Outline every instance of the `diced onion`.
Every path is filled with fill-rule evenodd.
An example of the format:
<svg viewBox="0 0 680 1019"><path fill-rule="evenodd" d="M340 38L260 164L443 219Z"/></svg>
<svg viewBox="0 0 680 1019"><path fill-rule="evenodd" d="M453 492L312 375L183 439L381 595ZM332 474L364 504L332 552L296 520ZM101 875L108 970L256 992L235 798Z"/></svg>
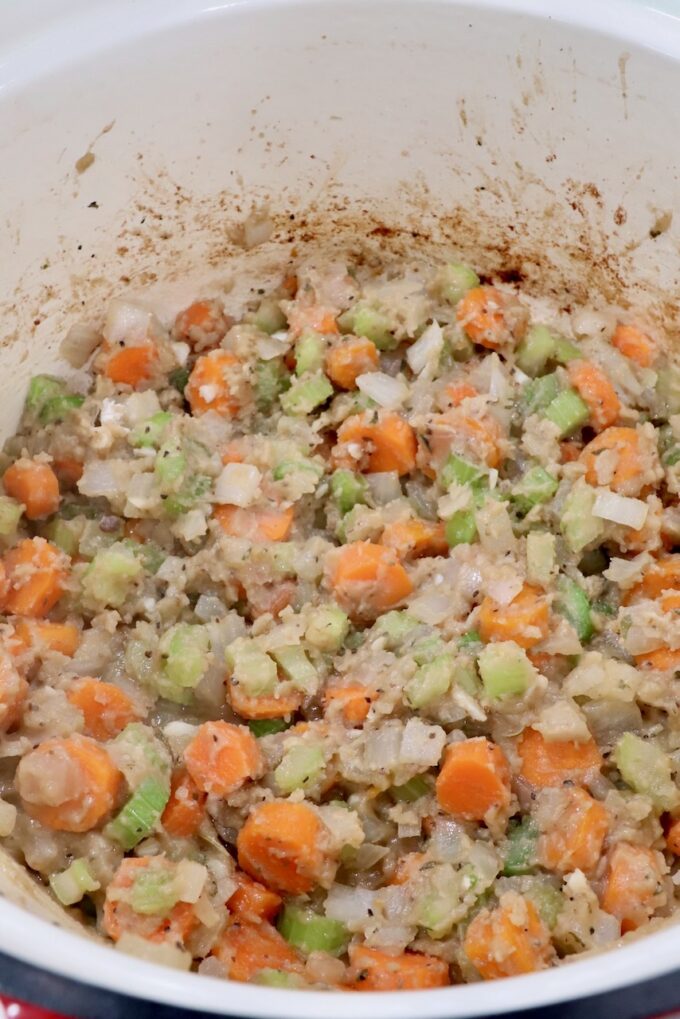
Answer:
<svg viewBox="0 0 680 1019"><path fill-rule="evenodd" d="M628 560L615 557L611 559L608 568L604 571L603 576L623 589L627 589L638 583L642 578L644 570L654 561L648 552L643 552L633 558Z"/></svg>
<svg viewBox="0 0 680 1019"><path fill-rule="evenodd" d="M179 901L193 904L197 902L201 895L208 876L208 872L205 866L194 861L184 859L178 862L176 876Z"/></svg>
<svg viewBox="0 0 680 1019"><path fill-rule="evenodd" d="M87 362L102 338L100 330L90 324L84 323L75 323L69 330L60 347L60 355L74 368L82 368Z"/></svg>
<svg viewBox="0 0 680 1019"><path fill-rule="evenodd" d="M186 364L191 349L187 343L180 341L174 341L171 345L178 364L181 368Z"/></svg>
<svg viewBox="0 0 680 1019"><path fill-rule="evenodd" d="M253 210L244 223L243 228L243 244L246 249L249 250L269 240L274 230L274 224L267 210Z"/></svg>
<svg viewBox="0 0 680 1019"><path fill-rule="evenodd" d="M254 501L259 491L261 476L260 471L253 465L238 463L230 463L225 465L215 484L215 496L218 502L227 503L241 507L247 507Z"/></svg>
<svg viewBox="0 0 680 1019"><path fill-rule="evenodd" d="M290 346L289 334L286 332L280 332L268 336L264 336L258 339L256 343L256 349L258 357L263 360L270 360L283 355L287 352Z"/></svg>
<svg viewBox="0 0 680 1019"><path fill-rule="evenodd" d="M385 505L392 501L400 498L402 494L398 473L396 472L380 472L369 474L367 477L369 487L375 503L379 505Z"/></svg>
<svg viewBox="0 0 680 1019"><path fill-rule="evenodd" d="M438 322L433 321L424 331L417 341L409 348L406 354L406 360L414 373L419 374L430 365L435 366L437 362L444 343L442 330Z"/></svg>
<svg viewBox="0 0 680 1019"><path fill-rule="evenodd" d="M429 625L436 625L449 617L451 613L451 594L439 593L433 590L429 590L423 595L413 600L409 605L408 612L420 621Z"/></svg>
<svg viewBox="0 0 680 1019"><path fill-rule="evenodd" d="M204 513L200 508L195 508L186 513L178 520L174 526L174 532L181 538L186 541L193 541L207 533L207 521Z"/></svg>
<svg viewBox="0 0 680 1019"><path fill-rule="evenodd" d="M181 970L189 971L192 961L191 953L184 951L168 941L160 942L152 942L138 935L124 932L115 945L116 949L124 953L146 961L152 962Z"/></svg>
<svg viewBox="0 0 680 1019"><path fill-rule="evenodd" d="M17 808L13 805L3 800L0 800L0 837L6 837L12 834L16 822L17 814Z"/></svg>
<svg viewBox="0 0 680 1019"><path fill-rule="evenodd" d="M406 724L404 730L400 753L401 763L421 766L425 769L437 765L441 756L446 738L445 731L439 726L427 724L418 718L410 718Z"/></svg>
<svg viewBox="0 0 680 1019"><path fill-rule="evenodd" d="M133 345L147 339L151 324L154 317L151 311L139 303L114 298L109 305L103 331L108 342L114 346L123 343Z"/></svg>
<svg viewBox="0 0 680 1019"><path fill-rule="evenodd" d="M110 460L94 460L86 464L78 484L78 488L81 494L91 497L104 497L109 498L116 495L119 489L119 482Z"/></svg>
<svg viewBox="0 0 680 1019"><path fill-rule="evenodd" d="M194 614L203 622L207 622L214 619L219 619L223 617L226 611L224 603L217 596L206 595L202 594L199 597L194 608Z"/></svg>
<svg viewBox="0 0 680 1019"><path fill-rule="evenodd" d="M607 489L599 488L593 507L593 514L600 518L638 530L642 528L647 518L648 512L648 505L641 500L619 495Z"/></svg>
<svg viewBox="0 0 680 1019"><path fill-rule="evenodd" d="M133 426L142 423L162 409L156 392L150 389L138 393L134 393L127 397L124 404L126 424Z"/></svg>
<svg viewBox="0 0 680 1019"><path fill-rule="evenodd" d="M358 389L365 395L372 399L380 406L386 409L396 409L402 404L409 394L409 389L405 381L401 378L393 378L382 372L370 372L358 376L356 382Z"/></svg>
<svg viewBox="0 0 680 1019"><path fill-rule="evenodd" d="M344 923L350 931L359 931L369 922L375 906L376 892L372 890L358 887L350 887L337 884L331 888L325 902L325 910L326 916Z"/></svg>

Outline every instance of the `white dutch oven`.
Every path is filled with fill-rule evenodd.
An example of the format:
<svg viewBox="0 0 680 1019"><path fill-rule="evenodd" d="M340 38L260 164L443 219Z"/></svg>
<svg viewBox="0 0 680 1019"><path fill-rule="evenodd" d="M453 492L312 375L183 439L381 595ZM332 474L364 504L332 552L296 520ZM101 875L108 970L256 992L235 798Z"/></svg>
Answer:
<svg viewBox="0 0 680 1019"><path fill-rule="evenodd" d="M680 154L680 12L617 0L480 0L468 4L440 0L13 0L0 9L0 315L2 430L12 432L31 373L64 369L57 352L66 327L84 316L90 320L116 291L145 291L166 316L199 288L228 291L235 274L250 287L289 259L329 245L376 259L451 248L486 269L503 268L521 276L528 290L561 302L630 301L676 332L679 269L677 221L668 221L679 196L676 168ZM516 1010L603 991L667 972L678 964L677 933L670 928L603 955L532 976L438 991L363 996L276 991L183 974L134 960L65 930L61 933L33 913L46 909L6 865L0 887L0 950L79 981L144 998L228 1015L292 1017L460 1017ZM253 207L269 206L275 225L272 237L252 251L243 251L236 227Z"/></svg>

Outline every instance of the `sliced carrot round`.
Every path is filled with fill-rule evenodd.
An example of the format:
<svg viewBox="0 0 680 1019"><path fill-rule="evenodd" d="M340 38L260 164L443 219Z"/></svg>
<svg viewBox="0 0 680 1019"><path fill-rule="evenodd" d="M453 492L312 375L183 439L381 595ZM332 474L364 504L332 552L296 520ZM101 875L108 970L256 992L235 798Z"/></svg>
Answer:
<svg viewBox="0 0 680 1019"><path fill-rule="evenodd" d="M26 517L30 520L44 518L56 512L59 508L60 498L58 479L50 465L37 461L23 458L16 461L8 468L3 476L3 484L7 494L23 504Z"/></svg>
<svg viewBox="0 0 680 1019"><path fill-rule="evenodd" d="M392 549L367 542L357 542L346 545L335 551L327 569L328 581L340 603L355 617L376 617L399 603L412 592L413 586L409 576Z"/></svg>
<svg viewBox="0 0 680 1019"><path fill-rule="evenodd" d="M457 322L470 339L475 343L489 349L496 350L512 345L514 341L522 338L526 329L528 318L526 311L512 295L506 294L491 286L480 286L471 289L461 298L456 308Z"/></svg>
<svg viewBox="0 0 680 1019"><path fill-rule="evenodd" d="M449 967L446 961L424 953L406 952L394 955L362 944L355 944L349 946L350 973L349 977L352 988L357 991L382 991L423 990L431 988L444 987L450 985Z"/></svg>
<svg viewBox="0 0 680 1019"><path fill-rule="evenodd" d="M67 657L73 657L80 643L81 632L73 623L60 623L23 619L13 620L14 630L12 641L12 653L17 654L33 648L39 655L44 649L57 652Z"/></svg>
<svg viewBox="0 0 680 1019"><path fill-rule="evenodd" d="M666 900L663 884L664 867L662 855L642 845L620 842L613 849L609 858L601 904L603 909L620 920L623 933L634 930L646 923L658 907L664 904Z"/></svg>
<svg viewBox="0 0 680 1019"><path fill-rule="evenodd" d="M103 372L113 383L126 385L136 388L146 382L152 377L158 353L155 347L149 343L141 346L124 347L115 351L107 361Z"/></svg>
<svg viewBox="0 0 680 1019"><path fill-rule="evenodd" d="M549 830L539 839L539 858L542 865L550 870L565 873L578 869L587 874L594 870L599 861L605 836L609 825L609 817L606 808L581 788L565 789L565 801L558 810Z"/></svg>
<svg viewBox="0 0 680 1019"><path fill-rule="evenodd" d="M233 353L223 350L215 350L197 359L185 389L185 396L195 416L211 410L225 417L231 417L238 412L241 403L241 395L233 384L235 372L239 365L239 361Z"/></svg>
<svg viewBox="0 0 680 1019"><path fill-rule="evenodd" d="M404 558L417 558L423 556L438 556L448 554L449 547L446 538L443 524L417 519L398 521L386 524L380 539L380 544L393 549Z"/></svg>
<svg viewBox="0 0 680 1019"><path fill-rule="evenodd" d="M642 367L650 367L656 359L658 351L655 343L650 337L636 326L619 323L614 332L611 342L622 354Z"/></svg>
<svg viewBox="0 0 680 1019"><path fill-rule="evenodd" d="M471 922L465 935L463 946L466 956L484 979L495 979L529 973L545 968L551 962L554 955L549 932L531 902L514 893L507 893L501 899L500 905L495 910L483 909Z"/></svg>
<svg viewBox="0 0 680 1019"><path fill-rule="evenodd" d="M221 721L211 721L202 724L184 752L184 760L188 773L201 791L211 795L226 796L242 786L247 780L258 777L263 769L263 763L257 741L248 728Z"/></svg>
<svg viewBox="0 0 680 1019"><path fill-rule="evenodd" d="M383 411L378 413L368 412L348 417L339 428L337 436L338 444L334 450L334 459L337 465L363 470L373 473L396 472L400 475L404 475L415 469L417 442L414 430L404 419L394 412Z"/></svg>
<svg viewBox="0 0 680 1019"><path fill-rule="evenodd" d="M275 928L265 921L253 923L239 919L229 924L212 950L212 954L223 963L231 980L246 982L253 981L262 970L273 970L301 974L303 970L302 961L295 951Z"/></svg>
<svg viewBox="0 0 680 1019"><path fill-rule="evenodd" d="M489 596L485 597L479 608L478 628L483 641L513 641L523 648L528 649L543 641L548 636L549 626L549 608L542 591L526 584L509 605L501 605Z"/></svg>
<svg viewBox="0 0 680 1019"><path fill-rule="evenodd" d="M586 445L579 458L586 468L586 481L593 486L606 483L615 491L621 494L635 496L640 492L644 465L640 445L640 438L635 428L621 427L608 427ZM598 476L598 457L607 454L606 471Z"/></svg>
<svg viewBox="0 0 680 1019"><path fill-rule="evenodd" d="M330 380L340 389L351 390L356 388L356 380L359 375L375 370L378 366L379 358L377 349L371 341L363 337L351 337L338 343L327 352L325 360L325 371Z"/></svg>
<svg viewBox="0 0 680 1019"><path fill-rule="evenodd" d="M602 766L603 760L596 743L591 739L583 742L567 741L547 741L537 729L525 728L518 742L517 749L522 762L521 775L534 787L543 788L585 783L597 773Z"/></svg>
<svg viewBox="0 0 680 1019"><path fill-rule="evenodd" d="M482 736L454 743L447 748L444 760L436 781L436 795L440 807L448 813L466 820L483 820L489 811L496 808L506 808L510 801L510 769L501 748Z"/></svg>
<svg viewBox="0 0 680 1019"><path fill-rule="evenodd" d="M189 838L196 834L204 817L204 807L207 794L201 791L185 768L179 768L172 775L170 797L161 818L161 822L166 831L171 835L180 838Z"/></svg>
<svg viewBox="0 0 680 1019"><path fill-rule="evenodd" d="M253 809L239 833L237 840L238 860L242 869L255 878L278 891L302 894L309 892L321 879L326 869L326 860L323 847L325 833L323 825L315 812L306 804L287 801L271 801Z"/></svg>
<svg viewBox="0 0 680 1019"><path fill-rule="evenodd" d="M125 933L133 934L153 943L169 942L182 944L199 923L191 905L183 902L176 903L165 915L136 913L125 897L140 876L167 874L171 879L175 870L175 864L161 856L149 856L138 858L127 858L123 860L107 889L103 912L102 925L106 934L116 942Z"/></svg>
<svg viewBox="0 0 680 1019"><path fill-rule="evenodd" d="M6 732L20 720L28 691L28 683L15 666L11 656L4 648L0 647L0 733Z"/></svg>
<svg viewBox="0 0 680 1019"><path fill-rule="evenodd" d="M228 900L227 904L230 912L240 920L252 923L257 923L263 920L272 921L282 906L282 897L259 882L254 880L244 873L237 871L235 878L238 887Z"/></svg>
<svg viewBox="0 0 680 1019"><path fill-rule="evenodd" d="M90 677L84 677L74 682L67 693L68 701L84 714L84 734L100 741L111 740L124 729L126 725L140 718L140 714L132 700L123 690L113 684Z"/></svg>
<svg viewBox="0 0 680 1019"><path fill-rule="evenodd" d="M255 543L285 541L289 536L294 519L294 508L290 507L284 510L272 509L246 509L229 504L215 505L213 515L223 531L230 536L246 538Z"/></svg>
<svg viewBox="0 0 680 1019"><path fill-rule="evenodd" d="M68 559L59 549L42 538L25 539L7 553L5 557L5 567L9 586L4 601L5 611L9 614L34 618L41 618L48 614L62 596L67 576Z"/></svg>
<svg viewBox="0 0 680 1019"><path fill-rule="evenodd" d="M216 346L223 339L232 321L225 315L220 302L214 299L196 301L177 315L174 326L174 335L179 339L186 342L195 350L201 350Z"/></svg>
<svg viewBox="0 0 680 1019"><path fill-rule="evenodd" d="M603 372L597 365L590 361L578 359L568 363L568 372L571 383L587 405L590 412L590 421L595 430L599 432L615 423L619 416L621 409L621 405L616 391Z"/></svg>

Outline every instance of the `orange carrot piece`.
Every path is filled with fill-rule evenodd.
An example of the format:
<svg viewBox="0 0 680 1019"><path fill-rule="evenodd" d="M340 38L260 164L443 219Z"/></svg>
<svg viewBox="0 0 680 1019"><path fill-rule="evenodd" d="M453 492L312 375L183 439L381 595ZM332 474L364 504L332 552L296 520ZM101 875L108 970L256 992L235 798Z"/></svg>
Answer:
<svg viewBox="0 0 680 1019"><path fill-rule="evenodd" d="M436 780L436 794L439 805L445 812L467 820L483 820L489 811L496 808L506 808L510 801L510 770L505 756L499 747L484 737L477 737L451 744L446 750L444 760Z"/></svg>
<svg viewBox="0 0 680 1019"><path fill-rule="evenodd" d="M393 550L368 542L356 542L341 547L333 553L333 557L327 567L327 579L339 602L356 617L376 617L396 605L409 595L413 589L412 583L402 564L398 560Z"/></svg>
<svg viewBox="0 0 680 1019"><path fill-rule="evenodd" d="M3 484L7 494L24 505L25 516L30 520L34 520L49 516L58 510L60 501L59 486L57 476L48 464L26 458L22 458L14 462L6 471L3 477Z"/></svg>
<svg viewBox="0 0 680 1019"><path fill-rule="evenodd" d="M517 746L518 753L522 761L521 774L531 785L538 788L557 787L564 785L580 785L585 783L601 768L603 761L596 743L592 739L583 742L567 741L547 741L538 730L526 727L520 737Z"/></svg>
<svg viewBox="0 0 680 1019"><path fill-rule="evenodd" d="M113 808L120 788L122 776L104 749L91 739L77 735L69 737L48 739L21 759L17 772L17 786L24 808L28 814L47 827L58 831L85 832L95 828Z"/></svg>
<svg viewBox="0 0 680 1019"><path fill-rule="evenodd" d="M142 346L120 348L114 352L105 365L104 374L113 382L117 384L124 384L136 388L151 378L153 373L158 354L156 348L149 343Z"/></svg>
<svg viewBox="0 0 680 1019"><path fill-rule="evenodd" d="M262 970L280 970L290 973L302 974L303 966L299 956L272 925L265 921L251 923L239 920L229 924L212 950L212 954L223 963L230 979L243 982L253 981Z"/></svg>
<svg viewBox="0 0 680 1019"><path fill-rule="evenodd" d="M555 954L551 944L550 933L540 918L533 904L515 893L507 893L501 897L500 906L493 910L483 909L471 922L465 935L463 947L468 958L483 979L495 979L533 972L546 968Z"/></svg>
<svg viewBox="0 0 680 1019"><path fill-rule="evenodd" d="M346 390L356 389L356 380L359 375L374 370L378 367L379 359L377 348L371 341L363 337L351 337L342 341L328 351L325 360L325 372L336 387Z"/></svg>
<svg viewBox="0 0 680 1019"><path fill-rule="evenodd" d="M636 586L630 594L628 600L638 596L655 600L659 598L665 591L680 591L680 554L671 554L660 558L647 569L640 584Z"/></svg>
<svg viewBox="0 0 680 1019"><path fill-rule="evenodd" d="M376 414L364 413L348 417L341 425L337 433L338 445L333 449L336 465L365 470L370 473L376 473L396 471L400 476L409 473L415 466L417 443L414 431L406 421L394 412L383 411ZM358 446L362 452L360 462L348 453L347 446Z"/></svg>
<svg viewBox="0 0 680 1019"><path fill-rule="evenodd" d="M177 315L174 326L174 334L178 339L186 342L195 350L201 350L216 346L226 334L233 320L226 316L219 301L211 299L196 301Z"/></svg>
<svg viewBox="0 0 680 1019"><path fill-rule="evenodd" d="M194 415L203 414L210 410L229 418L235 415L239 409L241 402L240 396L230 386L230 378L239 364L237 357L231 352L219 349L197 359L185 389L185 396Z"/></svg>
<svg viewBox="0 0 680 1019"><path fill-rule="evenodd" d="M445 394L454 407L458 407L465 399L472 398L478 395L478 391L474 386L467 382L460 383L451 383L445 387Z"/></svg>
<svg viewBox="0 0 680 1019"><path fill-rule="evenodd" d="M113 684L90 677L83 677L75 682L67 692L68 701L84 714L84 734L102 742L112 739L124 729L126 725L140 718L140 714L132 700L123 690Z"/></svg>
<svg viewBox="0 0 680 1019"><path fill-rule="evenodd" d="M660 601L661 607L664 612L671 613L680 613L680 591L676 591L674 592L665 594Z"/></svg>
<svg viewBox="0 0 680 1019"><path fill-rule="evenodd" d="M513 641L526 650L539 643L547 637L549 628L549 611L547 602L542 592L532 586L525 584L519 594L507 605L499 605L491 596L486 596L480 605L478 619L478 628L483 641Z"/></svg>
<svg viewBox="0 0 680 1019"><path fill-rule="evenodd" d="M243 692L242 687L230 678L227 687L227 694L230 705L234 711L243 718L250 720L260 720L290 716L300 708L303 698L302 693L296 689L280 694L277 698L274 694L255 696L249 696Z"/></svg>
<svg viewBox="0 0 680 1019"><path fill-rule="evenodd" d="M579 459L583 448L576 442L572 441L565 441L560 443L561 457L562 462L565 463L573 462Z"/></svg>
<svg viewBox="0 0 680 1019"><path fill-rule="evenodd" d="M184 761L188 772L198 788L205 793L220 796L226 796L238 789L248 780L259 776L263 770L263 763L257 741L248 728L219 720L206 722L200 725L194 737L184 751Z"/></svg>
<svg viewBox="0 0 680 1019"><path fill-rule="evenodd" d="M272 921L280 909L283 901L280 895L241 872L237 872L235 876L238 886L236 891L232 894L227 903L230 912L240 920L253 924L262 921Z"/></svg>
<svg viewBox="0 0 680 1019"><path fill-rule="evenodd" d="M5 555L5 565L9 587L4 599L4 609L8 614L38 618L46 616L57 603L63 594L68 572L68 558L59 549L42 538L23 539Z"/></svg>
<svg viewBox="0 0 680 1019"><path fill-rule="evenodd" d="M407 884L415 877L419 874L427 860L427 855L423 852L411 852L399 858L395 869L390 879L389 883L395 885Z"/></svg>
<svg viewBox="0 0 680 1019"><path fill-rule="evenodd" d="M201 791L185 769L179 768L173 774L171 782L171 790L170 797L161 818L161 822L168 834L178 838L189 838L194 836L200 826L204 816L204 806L207 794Z"/></svg>
<svg viewBox="0 0 680 1019"><path fill-rule="evenodd" d="M238 862L241 868L251 876L273 889L297 895L307 893L318 883L327 870L327 861L323 852L324 827L314 810L305 803L275 800L263 804L252 809L237 837Z"/></svg>
<svg viewBox="0 0 680 1019"><path fill-rule="evenodd" d="M0 646L0 733L5 733L20 720L28 690L28 683L15 666L11 656L4 648Z"/></svg>
<svg viewBox="0 0 680 1019"><path fill-rule="evenodd" d="M84 467L83 463L75 457L67 456L56 456L53 461L53 467L61 484L67 488L73 488L81 478L83 473Z"/></svg>
<svg viewBox="0 0 680 1019"><path fill-rule="evenodd" d="M610 427L603 431L587 444L581 453L580 460L586 467L585 478L590 485L597 486L599 482L597 471L597 457L608 451L612 451L614 455L614 465L609 485L615 491L625 495L637 495L640 489L640 476L644 473L638 433L634 428L624 427Z"/></svg>
<svg viewBox="0 0 680 1019"><path fill-rule="evenodd" d="M393 549L404 558L416 558L424 556L439 556L448 554L449 548L445 535L443 523L435 523L418 519L394 522L386 524L380 539L380 544Z"/></svg>
<svg viewBox="0 0 680 1019"><path fill-rule="evenodd" d="M680 669L680 649L672 649L663 647L647 653L635 656L636 664L638 668L665 672L668 671L675 671Z"/></svg>
<svg viewBox="0 0 680 1019"><path fill-rule="evenodd" d="M515 298L498 290L491 286L479 286L468 291L459 302L456 308L457 322L470 339L475 343L489 349L497 350L512 344L514 340L521 339L526 330L527 320L526 312Z"/></svg>
<svg viewBox="0 0 680 1019"><path fill-rule="evenodd" d="M125 933L135 934L153 943L170 942L181 945L199 923L191 904L182 902L176 903L163 918L155 914L147 915L136 913L124 897L143 871L161 872L166 871L171 875L174 870L174 864L163 857L150 856L138 858L131 857L123 859L113 879L107 888L103 912L102 926L106 934L116 942Z"/></svg>
<svg viewBox="0 0 680 1019"><path fill-rule="evenodd" d="M580 787L564 790L565 801L560 807L549 830L539 838L539 860L542 866L559 873L566 873L578 869L587 874L595 869L600 858L603 842L608 830L609 822L607 809Z"/></svg>
<svg viewBox="0 0 680 1019"><path fill-rule="evenodd" d="M284 510L246 509L229 504L216 505L213 514L223 531L230 536L247 538L256 543L271 541L285 541L289 536L294 520L294 508L290 507Z"/></svg>
<svg viewBox="0 0 680 1019"><path fill-rule="evenodd" d="M665 837L668 850L675 855L680 856L680 818L671 821L666 831Z"/></svg>
<svg viewBox="0 0 680 1019"><path fill-rule="evenodd" d="M321 305L299 305L292 308L287 314L291 337L296 338L306 331L313 331L325 335L339 334L339 330L334 312L330 309Z"/></svg>
<svg viewBox="0 0 680 1019"><path fill-rule="evenodd" d="M621 920L622 933L634 930L646 923L658 907L664 904L666 900L662 880L666 868L661 854L641 845L619 842L610 854L601 901L602 909Z"/></svg>
<svg viewBox="0 0 680 1019"><path fill-rule="evenodd" d="M353 727L361 725L365 720L369 712L372 703L378 696L378 691L373 688L355 684L345 686L327 688L324 698L327 710L332 708L333 704L338 706L345 723Z"/></svg>
<svg viewBox="0 0 680 1019"><path fill-rule="evenodd" d="M73 657L80 642L80 630L72 623L58 623L47 621L32 621L25 619L18 619L13 621L14 625L14 634L12 638L12 654L18 654L37 646L39 651L43 646L47 650L57 652L67 657Z"/></svg>
<svg viewBox="0 0 680 1019"><path fill-rule="evenodd" d="M448 963L441 959L421 953L407 952L395 955L361 944L354 944L349 947L350 970L349 975L350 984L355 991L385 991L418 990L448 986L450 982Z"/></svg>
<svg viewBox="0 0 680 1019"><path fill-rule="evenodd" d="M611 341L613 346L617 348L622 354L642 367L651 367L657 356L657 347L653 340L636 326L619 323L616 328Z"/></svg>
<svg viewBox="0 0 680 1019"><path fill-rule="evenodd" d="M578 359L570 362L567 369L572 384L587 405L590 412L590 418L593 428L599 432L614 424L618 418L621 410L621 405L616 391L603 372L594 362Z"/></svg>

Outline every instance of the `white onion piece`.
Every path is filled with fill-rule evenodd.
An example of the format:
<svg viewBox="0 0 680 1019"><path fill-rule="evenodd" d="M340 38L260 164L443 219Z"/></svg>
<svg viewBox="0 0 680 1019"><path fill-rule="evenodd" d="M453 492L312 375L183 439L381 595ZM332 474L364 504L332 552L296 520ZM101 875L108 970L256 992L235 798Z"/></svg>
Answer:
<svg viewBox="0 0 680 1019"><path fill-rule="evenodd" d="M418 718L410 718L405 726L400 750L400 760L402 764L422 766L423 769L435 766L439 762L446 739L446 733L442 727L434 725L429 725Z"/></svg>
<svg viewBox="0 0 680 1019"><path fill-rule="evenodd" d="M133 344L147 339L154 315L150 310L140 303L118 299L113 299L109 305L103 331L105 337L109 343L115 346L122 343Z"/></svg>
<svg viewBox="0 0 680 1019"><path fill-rule="evenodd" d="M126 494L129 505L139 510L149 510L154 507L159 497L159 490L153 473L137 473L131 478Z"/></svg>
<svg viewBox="0 0 680 1019"><path fill-rule="evenodd" d="M638 530L643 527L648 515L648 505L641 500L619 495L607 489L599 488L593 507L593 514L603 519Z"/></svg>
<svg viewBox="0 0 680 1019"><path fill-rule="evenodd" d="M290 346L289 334L286 332L281 332L259 338L256 343L256 349L258 357L263 360L270 360L283 355L287 352Z"/></svg>
<svg viewBox="0 0 680 1019"><path fill-rule="evenodd" d="M603 572L603 576L623 589L627 589L635 585L641 580L645 569L654 561L648 552L643 552L629 560L614 557L610 561L608 568Z"/></svg>
<svg viewBox="0 0 680 1019"><path fill-rule="evenodd" d="M146 390L143 392L131 394L124 402L125 420L128 425L133 426L146 420L162 409L155 390Z"/></svg>
<svg viewBox="0 0 680 1019"><path fill-rule="evenodd" d="M60 355L74 368L82 368L87 362L101 340L101 333L99 329L87 323L75 323L69 330L60 347Z"/></svg>
<svg viewBox="0 0 680 1019"><path fill-rule="evenodd" d="M274 224L267 210L253 210L244 223L243 228L243 244L245 248L249 250L269 240L274 230Z"/></svg>
<svg viewBox="0 0 680 1019"><path fill-rule="evenodd" d="M490 371L489 378L489 395L493 400L500 401L506 399L509 394L510 389L507 377L499 357L494 353L488 357Z"/></svg>
<svg viewBox="0 0 680 1019"><path fill-rule="evenodd" d="M438 322L433 321L424 331L417 341L409 348L406 354L406 359L414 374L420 374L429 366L436 366L444 342L442 330Z"/></svg>
<svg viewBox="0 0 680 1019"><path fill-rule="evenodd" d="M398 473L396 472L381 472L369 474L367 477L368 484L374 501L379 505L385 505L392 501L400 498L402 494Z"/></svg>
<svg viewBox="0 0 680 1019"><path fill-rule="evenodd" d="M15 826L17 815L17 807L3 800L0 800L0 837L6 837L12 834Z"/></svg>
<svg viewBox="0 0 680 1019"><path fill-rule="evenodd" d="M177 865L176 877L178 896L180 901L188 903L196 903L200 897L206 882L208 875L206 867L194 861L183 859Z"/></svg>
<svg viewBox="0 0 680 1019"><path fill-rule="evenodd" d="M334 885L331 889L325 901L325 912L326 916L344 923L351 932L360 931L370 920L375 907L376 892L365 888Z"/></svg>
<svg viewBox="0 0 680 1019"><path fill-rule="evenodd" d="M203 622L207 622L214 619L219 619L223 617L226 611L224 603L218 597L214 596L201 594L198 599L194 608L194 614Z"/></svg>
<svg viewBox="0 0 680 1019"><path fill-rule="evenodd" d="M187 343L180 341L174 341L171 345L174 354L178 364L181 368L185 365L188 359L190 351L190 347Z"/></svg>
<svg viewBox="0 0 680 1019"><path fill-rule="evenodd" d="M380 406L386 409L397 409L408 396L409 389L403 378L393 378L382 372L370 372L358 376L356 380L357 388Z"/></svg>
<svg viewBox="0 0 680 1019"><path fill-rule="evenodd" d="M184 514L183 514L175 524L173 530L179 537L186 541L193 541L207 533L207 521L204 513L200 508L195 508Z"/></svg>
<svg viewBox="0 0 680 1019"><path fill-rule="evenodd" d="M429 590L425 594L414 600L409 604L408 612L421 622L431 625L436 625L451 616L451 594L438 593L434 590Z"/></svg>
<svg viewBox="0 0 680 1019"><path fill-rule="evenodd" d="M117 475L113 468L112 461L106 460L94 460L86 464L81 477L78 482L78 489L81 494L91 497L104 497L109 498L116 495L119 489L119 483Z"/></svg>
<svg viewBox="0 0 680 1019"><path fill-rule="evenodd" d="M227 503L241 507L248 507L256 498L260 489L261 474L257 467L248 464L238 463L228 463L223 469L215 484L215 497L219 503Z"/></svg>
<svg viewBox="0 0 680 1019"><path fill-rule="evenodd" d="M168 941L157 943L125 931L114 946L117 950L137 958L181 970L189 971L192 961L191 954L177 947Z"/></svg>

